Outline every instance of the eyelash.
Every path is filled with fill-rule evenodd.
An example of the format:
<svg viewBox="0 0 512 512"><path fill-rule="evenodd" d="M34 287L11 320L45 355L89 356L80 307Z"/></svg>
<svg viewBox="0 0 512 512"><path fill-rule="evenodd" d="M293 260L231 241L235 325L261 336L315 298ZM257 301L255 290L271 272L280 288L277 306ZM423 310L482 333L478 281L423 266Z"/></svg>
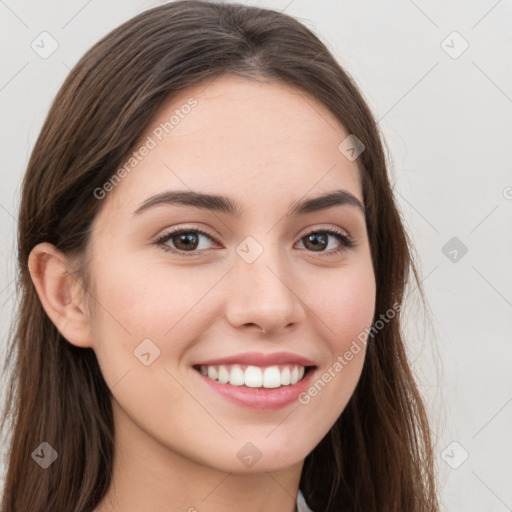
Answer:
<svg viewBox="0 0 512 512"><path fill-rule="evenodd" d="M202 235L217 243L220 243L216 239L206 232L199 229L178 228L163 234L159 238L155 240L154 244L160 247L165 251L184 256L195 256L203 251L202 250L186 251L172 248L165 243L171 239L171 238L180 234L187 234L192 233ZM322 229L311 231L300 238L300 240L312 234L325 234L334 236L340 242L340 246L336 249L326 252L320 251L321 257L331 257L347 251L354 246L353 240L341 231L333 228L328 229ZM316 251L308 251L313 253Z"/></svg>

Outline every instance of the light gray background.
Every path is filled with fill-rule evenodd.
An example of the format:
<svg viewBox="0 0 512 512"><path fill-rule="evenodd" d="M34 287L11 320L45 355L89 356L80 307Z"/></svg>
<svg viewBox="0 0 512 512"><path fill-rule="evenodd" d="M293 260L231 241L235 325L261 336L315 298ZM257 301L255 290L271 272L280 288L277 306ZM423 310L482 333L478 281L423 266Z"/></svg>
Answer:
<svg viewBox="0 0 512 512"><path fill-rule="evenodd" d="M397 200L416 249L430 310L429 320L412 308L408 315L409 351L431 414L442 501L446 511L512 511L512 439L511 335L512 331L511 228L512 204L511 141L512 123L512 30L512 5L510 1L446 2L406 1L370 2L286 0L282 1L243 2L276 8L296 17L315 30L358 83L375 114L387 142ZM125 20L160 2L135 0L28 1L0 0L0 35L1 177L0 200L1 236L0 300L2 304L0 350L4 348L14 304L15 232L20 183L31 150L55 92L79 57L98 39ZM43 45L40 34L46 30L59 46L49 58L41 58L31 47L31 43ZM459 245L442 249L453 236ZM469 249L461 258L460 242Z"/></svg>

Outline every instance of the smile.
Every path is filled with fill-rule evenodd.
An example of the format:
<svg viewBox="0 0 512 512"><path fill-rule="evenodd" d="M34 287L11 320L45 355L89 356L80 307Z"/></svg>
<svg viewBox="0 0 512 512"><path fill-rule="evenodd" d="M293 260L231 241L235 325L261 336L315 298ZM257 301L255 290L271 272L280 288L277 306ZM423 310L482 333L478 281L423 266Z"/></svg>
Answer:
<svg viewBox="0 0 512 512"><path fill-rule="evenodd" d="M265 388L270 389L293 385L302 380L306 372L306 367L299 365L274 365L266 367L262 367L251 365L229 364L231 365L201 365L197 368L201 374L210 379L225 384L229 384L233 386L245 386L251 388Z"/></svg>

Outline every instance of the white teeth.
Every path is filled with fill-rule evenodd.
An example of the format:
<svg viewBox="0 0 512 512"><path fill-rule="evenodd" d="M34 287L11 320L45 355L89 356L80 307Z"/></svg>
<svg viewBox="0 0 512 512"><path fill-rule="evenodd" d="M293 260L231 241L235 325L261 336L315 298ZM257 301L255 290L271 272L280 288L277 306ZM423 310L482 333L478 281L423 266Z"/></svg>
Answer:
<svg viewBox="0 0 512 512"><path fill-rule="evenodd" d="M230 374L225 366L221 365L220 367L219 365L218 375L218 381L224 384L229 382L230 378Z"/></svg>
<svg viewBox="0 0 512 512"><path fill-rule="evenodd" d="M245 376L244 374L245 382L245 386L254 388L262 387L263 381L263 376L262 372L260 368L255 366L248 366L245 371Z"/></svg>
<svg viewBox="0 0 512 512"><path fill-rule="evenodd" d="M244 385L245 382L244 377L244 372L240 367L239 365L234 365L231 369L229 381L230 384L236 386L240 386Z"/></svg>
<svg viewBox="0 0 512 512"><path fill-rule="evenodd" d="M273 367L269 367L264 370L263 377L263 387L268 388L276 388L281 386L281 375L278 367L274 366Z"/></svg>
<svg viewBox="0 0 512 512"><path fill-rule="evenodd" d="M201 374L224 384L229 384L235 386L240 386L244 385L253 388L268 388L268 389L295 384L303 378L305 373L305 367L293 365L272 366L263 368L257 366L249 365L244 370L240 364L228 365L209 366L201 365L200 370Z"/></svg>
<svg viewBox="0 0 512 512"><path fill-rule="evenodd" d="M218 373L216 367L212 366L208 366L207 369L207 373L208 377L214 380L217 380L218 376Z"/></svg>

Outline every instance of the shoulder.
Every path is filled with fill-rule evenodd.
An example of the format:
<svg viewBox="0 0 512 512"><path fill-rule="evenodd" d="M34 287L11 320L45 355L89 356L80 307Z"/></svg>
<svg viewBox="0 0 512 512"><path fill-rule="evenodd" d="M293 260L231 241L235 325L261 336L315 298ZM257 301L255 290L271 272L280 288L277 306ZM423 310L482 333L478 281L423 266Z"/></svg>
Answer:
<svg viewBox="0 0 512 512"><path fill-rule="evenodd" d="M298 490L297 501L297 512L313 512L308 506L302 493L300 489Z"/></svg>

